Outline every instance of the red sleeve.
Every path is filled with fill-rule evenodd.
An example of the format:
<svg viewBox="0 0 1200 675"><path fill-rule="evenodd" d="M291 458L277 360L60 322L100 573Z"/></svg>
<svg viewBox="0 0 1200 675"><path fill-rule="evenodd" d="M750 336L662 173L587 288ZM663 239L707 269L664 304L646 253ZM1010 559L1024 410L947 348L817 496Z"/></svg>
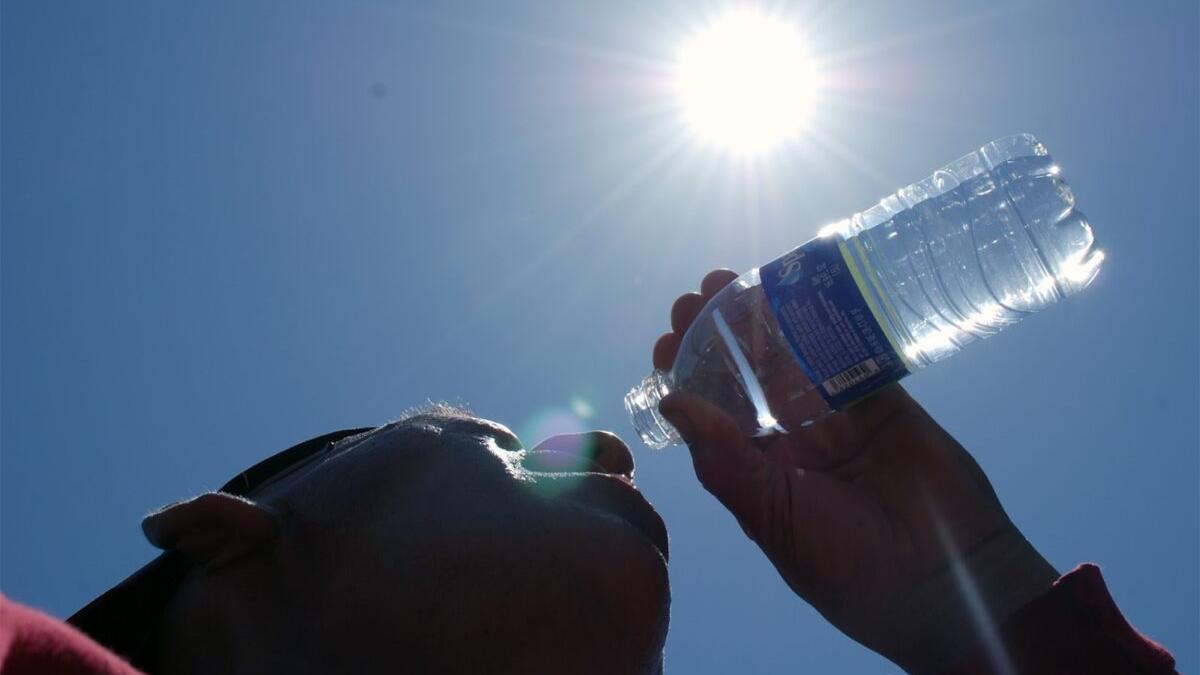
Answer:
<svg viewBox="0 0 1200 675"><path fill-rule="evenodd" d="M41 612L14 602L0 594L0 675L140 675L140 672L74 628Z"/></svg>
<svg viewBox="0 0 1200 675"><path fill-rule="evenodd" d="M995 655L981 647L946 675L989 675L1014 671L1023 675L1168 675L1176 673L1173 657L1162 647L1137 631L1126 621L1112 599L1096 565L1084 563L1059 579L1051 590L1016 612L1001 626L1000 635L1004 655Z"/></svg>

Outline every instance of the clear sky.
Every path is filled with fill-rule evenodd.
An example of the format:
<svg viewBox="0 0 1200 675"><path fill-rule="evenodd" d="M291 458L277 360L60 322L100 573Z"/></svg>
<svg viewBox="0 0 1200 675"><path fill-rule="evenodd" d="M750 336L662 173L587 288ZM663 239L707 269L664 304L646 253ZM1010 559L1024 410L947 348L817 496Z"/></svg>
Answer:
<svg viewBox="0 0 1200 675"><path fill-rule="evenodd" d="M462 402L516 430L529 445L549 429L579 425L617 430L634 445L639 481L672 529L674 605L667 667L676 673L895 673L898 669L838 633L789 591L733 521L698 485L682 448L653 453L634 441L620 398L649 370L651 342L667 327L668 304L712 267L752 268L988 140L1020 131L1035 132L1055 155L1109 257L1088 291L909 379L910 390L976 455L1017 524L1060 570L1098 561L1119 604L1135 625L1173 650L1184 672L1199 672L1198 365L1198 10L1195 2L821 2L770 5L802 26L827 81L805 137L750 162L693 142L672 99L668 68L683 38L728 5L718 2L432 2L422 5L380 1L78 2L5 0L2 18L2 427L0 588L8 595L63 617L154 555L137 528L142 515L158 505L216 487L241 468L296 441L331 429L379 423L429 398Z"/></svg>

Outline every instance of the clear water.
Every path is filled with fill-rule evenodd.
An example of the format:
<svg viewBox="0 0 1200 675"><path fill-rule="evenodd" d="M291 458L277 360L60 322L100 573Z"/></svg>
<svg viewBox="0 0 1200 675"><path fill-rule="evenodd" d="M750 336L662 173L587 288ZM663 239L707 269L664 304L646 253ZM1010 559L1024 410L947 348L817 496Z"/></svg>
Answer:
<svg viewBox="0 0 1200 675"><path fill-rule="evenodd" d="M1035 138L1026 134L995 141L888 197L875 206L822 230L821 236L841 236L868 282L867 292L883 311L886 326L900 347L910 371L919 370L1087 286L1097 273L1104 254L1096 249L1093 234L1052 158ZM769 435L808 425L831 411L799 366L777 323L754 269L742 276L711 301L690 328L670 373L654 372L626 396L626 406L642 439L653 448L680 441L677 434L657 413L657 403L668 391L687 391L702 395L732 414L747 435Z"/></svg>
<svg viewBox="0 0 1200 675"><path fill-rule="evenodd" d="M1084 216L1074 209L1075 201L1055 162L1044 151L1003 160L989 169L978 152L956 162L964 180L945 170L884 200L881 204L835 227L838 235L846 237L862 268L870 270L874 290L890 309L889 325L904 347L904 356L918 368L951 355L970 342L988 336L1088 285L1097 273L1104 254L1095 249L1093 233ZM932 197L925 196L941 183L942 192Z"/></svg>

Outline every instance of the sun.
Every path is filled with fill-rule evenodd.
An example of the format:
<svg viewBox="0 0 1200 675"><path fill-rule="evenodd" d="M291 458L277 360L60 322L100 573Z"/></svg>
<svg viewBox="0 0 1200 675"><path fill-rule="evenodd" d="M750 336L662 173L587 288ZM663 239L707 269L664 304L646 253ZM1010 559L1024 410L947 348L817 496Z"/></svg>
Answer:
<svg viewBox="0 0 1200 675"><path fill-rule="evenodd" d="M675 74L675 84L686 120L691 128L701 139L738 153L755 154L800 136L806 129L819 88L818 74L799 29L788 21L755 11L741 10L724 15L686 41L680 51Z"/></svg>

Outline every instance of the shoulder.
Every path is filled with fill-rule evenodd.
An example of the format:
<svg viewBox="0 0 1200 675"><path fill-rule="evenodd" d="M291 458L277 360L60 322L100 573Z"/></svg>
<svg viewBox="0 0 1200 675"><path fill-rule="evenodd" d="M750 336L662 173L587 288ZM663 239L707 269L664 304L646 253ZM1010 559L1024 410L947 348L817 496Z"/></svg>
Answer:
<svg viewBox="0 0 1200 675"><path fill-rule="evenodd" d="M43 673L91 675L136 675L140 672L71 626L40 611L13 601L0 594L0 673L26 673L33 675Z"/></svg>

